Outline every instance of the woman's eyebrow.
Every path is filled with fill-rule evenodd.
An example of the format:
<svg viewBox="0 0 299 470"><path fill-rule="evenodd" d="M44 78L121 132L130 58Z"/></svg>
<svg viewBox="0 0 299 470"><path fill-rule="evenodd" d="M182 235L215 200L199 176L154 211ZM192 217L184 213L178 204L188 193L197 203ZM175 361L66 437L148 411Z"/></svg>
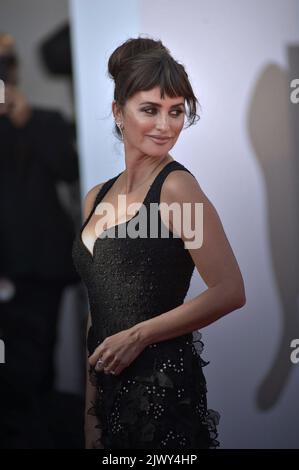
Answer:
<svg viewBox="0 0 299 470"><path fill-rule="evenodd" d="M161 107L161 104L149 101L145 102L139 104L141 105L149 104L154 105L160 107ZM182 102L175 104L171 106L171 108L182 105L184 106L184 103Z"/></svg>

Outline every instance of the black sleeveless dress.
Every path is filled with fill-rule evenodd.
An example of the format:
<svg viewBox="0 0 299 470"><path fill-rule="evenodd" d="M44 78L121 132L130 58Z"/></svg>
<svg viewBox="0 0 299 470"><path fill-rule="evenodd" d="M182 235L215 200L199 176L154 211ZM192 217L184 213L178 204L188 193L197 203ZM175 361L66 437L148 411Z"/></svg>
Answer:
<svg viewBox="0 0 299 470"><path fill-rule="evenodd" d="M207 408L206 383L202 367L208 364L200 356L203 346L200 332L196 332L148 345L133 362L118 375L107 374L90 369L90 379L97 389L97 398L89 412L98 416L102 432L101 443L105 449L188 449L215 448L219 446L217 427L220 416L218 412ZM87 289L92 323L88 333L87 346L90 355L106 337L170 310L182 304L187 293L194 268L194 263L182 240L164 226L158 210L159 238L119 236L119 230L126 229L131 221L138 228L138 212L128 221L107 229L104 238L97 238L91 254L83 242L81 235L96 207L120 174L104 183L97 195L91 212L75 238L73 245L73 256L74 264ZM189 171L175 159L164 166L151 185L143 203L148 213L151 202L159 204L162 184L168 174L175 170ZM113 236L108 235L114 229ZM165 228L168 234L165 238Z"/></svg>

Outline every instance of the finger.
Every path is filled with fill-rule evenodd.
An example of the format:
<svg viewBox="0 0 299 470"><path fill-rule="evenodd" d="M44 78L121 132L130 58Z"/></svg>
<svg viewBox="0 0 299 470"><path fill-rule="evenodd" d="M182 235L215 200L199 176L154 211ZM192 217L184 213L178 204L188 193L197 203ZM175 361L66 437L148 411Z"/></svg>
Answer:
<svg viewBox="0 0 299 470"><path fill-rule="evenodd" d="M99 358L101 358L102 352L102 350L98 348L96 348L94 352L90 355L88 359L89 363L91 366L95 366L96 363Z"/></svg>
<svg viewBox="0 0 299 470"><path fill-rule="evenodd" d="M89 357L88 360L88 361L91 366L95 366L95 365L97 361L97 356L93 355Z"/></svg>
<svg viewBox="0 0 299 470"><path fill-rule="evenodd" d="M110 373L111 369L113 371L116 366L118 365L118 362L113 358L107 358L102 365L102 368L105 373Z"/></svg>
<svg viewBox="0 0 299 470"><path fill-rule="evenodd" d="M106 374L113 373L115 375L120 372L120 360L116 358L112 361L112 362L104 367L104 371Z"/></svg>
<svg viewBox="0 0 299 470"><path fill-rule="evenodd" d="M109 367L113 359L113 357L112 356L102 355L103 356L98 356L98 358L95 365L95 369L98 371L100 371L104 370L105 367Z"/></svg>
<svg viewBox="0 0 299 470"><path fill-rule="evenodd" d="M103 358L99 358L96 363L94 367L95 367L95 370L100 371L102 371L106 365L106 363L104 359Z"/></svg>
<svg viewBox="0 0 299 470"><path fill-rule="evenodd" d="M110 373L113 375L117 376L118 375L124 370L125 366L121 364L120 364L114 368Z"/></svg>
<svg viewBox="0 0 299 470"><path fill-rule="evenodd" d="M118 369L115 370L111 371L110 370L109 375L111 375L116 376L120 374L118 373L122 372Z"/></svg>
<svg viewBox="0 0 299 470"><path fill-rule="evenodd" d="M101 364L99 364L97 363L94 368L96 372L103 372L104 370L104 366Z"/></svg>
<svg viewBox="0 0 299 470"><path fill-rule="evenodd" d="M107 375L115 375L115 376L119 374L121 371L118 367L117 368L109 370L108 369L104 369L104 373Z"/></svg>

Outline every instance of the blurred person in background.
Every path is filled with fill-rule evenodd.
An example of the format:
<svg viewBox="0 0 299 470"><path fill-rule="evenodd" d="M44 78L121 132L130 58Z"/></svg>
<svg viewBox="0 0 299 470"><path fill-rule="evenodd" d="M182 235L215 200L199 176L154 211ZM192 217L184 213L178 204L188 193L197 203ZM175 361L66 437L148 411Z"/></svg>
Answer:
<svg viewBox="0 0 299 470"><path fill-rule="evenodd" d="M55 378L54 357L60 303L64 289L68 285L79 281L72 262L71 249L75 228L72 220L59 199L55 185L60 181L71 183L77 180L79 175L78 160L69 124L59 111L31 106L18 85L18 59L15 49L15 39L9 34L0 32L0 79L5 83L5 102L0 104L0 313L0 338L5 342L5 364L0 364L0 448L49 448L53 446L47 420L47 404L52 392Z"/></svg>

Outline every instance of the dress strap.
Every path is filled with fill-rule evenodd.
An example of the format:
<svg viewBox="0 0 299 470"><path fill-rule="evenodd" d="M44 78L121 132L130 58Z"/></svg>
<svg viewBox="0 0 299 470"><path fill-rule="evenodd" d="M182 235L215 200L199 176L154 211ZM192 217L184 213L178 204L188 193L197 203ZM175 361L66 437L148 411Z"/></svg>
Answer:
<svg viewBox="0 0 299 470"><path fill-rule="evenodd" d="M102 185L100 189L96 195L92 208L88 216L84 222L81 228L81 232L83 231L85 227L88 223L98 204L102 199L106 193L116 180L121 174L120 172L119 174L112 178L108 180Z"/></svg>
<svg viewBox="0 0 299 470"><path fill-rule="evenodd" d="M148 202L155 202L160 203L160 196L163 183L170 172L177 170L183 170L188 172L193 176L194 176L184 165L175 160L174 160L165 165L164 167L156 177L154 181L151 186L150 197Z"/></svg>
<svg viewBox="0 0 299 470"><path fill-rule="evenodd" d="M101 201L107 192L109 190L116 180L122 173L122 172L120 173L114 177L106 181L102 186L98 192L95 198L93 209L92 211L94 211L99 202Z"/></svg>

